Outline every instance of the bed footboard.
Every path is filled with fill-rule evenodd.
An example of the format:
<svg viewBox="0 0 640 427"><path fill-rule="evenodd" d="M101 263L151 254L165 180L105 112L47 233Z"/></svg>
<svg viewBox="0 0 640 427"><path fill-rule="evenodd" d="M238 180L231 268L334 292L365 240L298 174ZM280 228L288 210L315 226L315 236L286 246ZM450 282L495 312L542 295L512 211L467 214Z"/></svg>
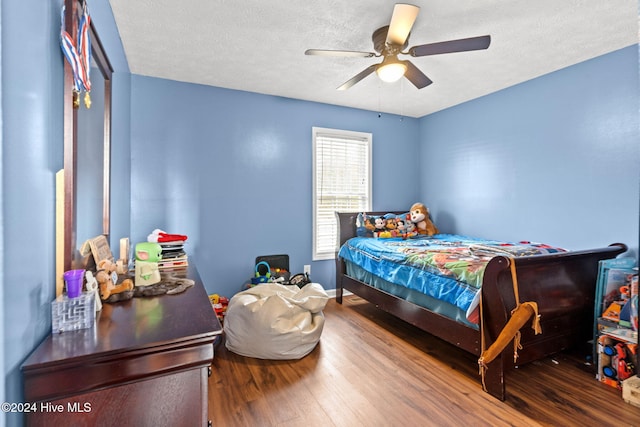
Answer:
<svg viewBox="0 0 640 427"><path fill-rule="evenodd" d="M521 343L523 348L518 352L518 359L514 362L514 352L511 346L506 347L493 369L499 371L534 361L566 349L585 344L592 338L593 331L595 291L599 260L614 258L627 250L626 244L616 243L607 247L590 250L515 258L519 298L520 303L528 301L537 302L542 334L536 336L529 322L521 331ZM516 307L516 303L509 265L510 260L499 255L491 260L485 271L482 290L483 310L481 321L485 336L485 348L489 347L499 335L510 316L511 311ZM504 375L491 387L503 389L497 394L504 395ZM487 378L487 382L497 380ZM490 363L488 373L493 367Z"/></svg>

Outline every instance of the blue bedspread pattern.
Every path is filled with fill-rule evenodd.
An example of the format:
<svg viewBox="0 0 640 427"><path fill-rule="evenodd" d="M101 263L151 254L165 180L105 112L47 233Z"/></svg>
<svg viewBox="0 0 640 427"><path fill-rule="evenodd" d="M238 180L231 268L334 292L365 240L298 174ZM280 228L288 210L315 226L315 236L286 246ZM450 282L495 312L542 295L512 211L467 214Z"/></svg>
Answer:
<svg viewBox="0 0 640 427"><path fill-rule="evenodd" d="M448 234L439 234L434 236L406 240L398 239L380 239L361 237L355 237L347 241L340 249L339 256L358 265L367 271L389 282L409 288L454 305L466 312L468 318L477 306L480 290L485 269L490 259L497 255L504 255L512 257L560 252L565 250L546 245L527 242L512 243Z"/></svg>

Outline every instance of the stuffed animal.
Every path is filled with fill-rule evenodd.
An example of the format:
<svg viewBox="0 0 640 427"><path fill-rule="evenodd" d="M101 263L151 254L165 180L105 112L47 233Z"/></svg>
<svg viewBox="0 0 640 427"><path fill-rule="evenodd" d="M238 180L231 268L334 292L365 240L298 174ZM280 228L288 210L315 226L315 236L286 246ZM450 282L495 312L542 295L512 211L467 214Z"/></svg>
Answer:
<svg viewBox="0 0 640 427"><path fill-rule="evenodd" d="M373 232L375 229L375 218L373 217L367 217L365 213L364 220L364 226L368 231Z"/></svg>
<svg viewBox="0 0 640 427"><path fill-rule="evenodd" d="M374 231L377 232L381 232L385 231L386 223L384 218L382 217L375 217L374 226Z"/></svg>
<svg viewBox="0 0 640 427"><path fill-rule="evenodd" d="M98 266L98 270L95 277L98 283L100 292L100 297L102 301L111 302L122 299L118 297L114 298L109 298L114 295L124 293L128 291L132 291L134 287L133 281L130 279L123 280L122 283L116 285L117 279L117 275L115 272L117 268L117 265L108 259L106 259L99 262ZM133 294L129 295L127 293L127 299L131 298Z"/></svg>
<svg viewBox="0 0 640 427"><path fill-rule="evenodd" d="M389 231L391 231L394 236L397 235L397 230L398 226L397 221L395 217L389 217L391 218L386 218L385 223L385 229Z"/></svg>
<svg viewBox="0 0 640 427"><path fill-rule="evenodd" d="M416 230L416 226L411 220L411 213L407 214L406 215L405 228L405 232L403 236L403 238L407 239L408 238L412 238L418 235L417 231Z"/></svg>
<svg viewBox="0 0 640 427"><path fill-rule="evenodd" d="M431 236L440 232L430 219L429 216L429 212L427 208L424 204L420 203L416 203L411 206L410 212L410 218L411 222L415 224L417 233L423 235Z"/></svg>

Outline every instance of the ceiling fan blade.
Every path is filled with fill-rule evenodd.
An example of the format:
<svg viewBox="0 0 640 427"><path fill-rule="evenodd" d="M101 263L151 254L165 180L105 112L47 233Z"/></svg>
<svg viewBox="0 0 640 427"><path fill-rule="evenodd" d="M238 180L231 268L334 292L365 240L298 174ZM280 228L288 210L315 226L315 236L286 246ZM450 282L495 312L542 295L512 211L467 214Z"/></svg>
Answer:
<svg viewBox="0 0 640 427"><path fill-rule="evenodd" d="M365 78L375 70L378 64L373 64L349 80L336 89L339 90L346 90Z"/></svg>
<svg viewBox="0 0 640 427"><path fill-rule="evenodd" d="M309 49L305 51L305 55L320 56L345 57L362 57L367 58L376 56L376 54L371 52L352 51L338 50Z"/></svg>
<svg viewBox="0 0 640 427"><path fill-rule="evenodd" d="M413 5L399 3L395 5L387 34L386 43L390 44L394 44L402 46L406 41L412 28L418 14L420 8Z"/></svg>
<svg viewBox="0 0 640 427"><path fill-rule="evenodd" d="M411 56L418 57L457 52L477 50L487 49L491 43L491 39L490 35L482 36L434 43L415 46L410 48L408 52Z"/></svg>
<svg viewBox="0 0 640 427"><path fill-rule="evenodd" d="M431 79L430 79L419 69L415 65L409 61L402 61L407 67L405 74L405 76L416 88L421 89L433 83Z"/></svg>

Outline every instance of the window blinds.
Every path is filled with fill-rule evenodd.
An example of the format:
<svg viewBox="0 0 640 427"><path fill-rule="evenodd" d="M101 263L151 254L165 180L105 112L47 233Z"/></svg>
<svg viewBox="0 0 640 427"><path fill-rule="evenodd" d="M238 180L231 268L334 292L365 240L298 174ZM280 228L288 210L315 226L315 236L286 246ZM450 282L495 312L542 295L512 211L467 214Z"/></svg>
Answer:
<svg viewBox="0 0 640 427"><path fill-rule="evenodd" d="M356 212L370 210L371 204L371 134L314 129L314 260L321 259L330 259L334 257L337 243L337 225L335 215L335 211L348 212Z"/></svg>

